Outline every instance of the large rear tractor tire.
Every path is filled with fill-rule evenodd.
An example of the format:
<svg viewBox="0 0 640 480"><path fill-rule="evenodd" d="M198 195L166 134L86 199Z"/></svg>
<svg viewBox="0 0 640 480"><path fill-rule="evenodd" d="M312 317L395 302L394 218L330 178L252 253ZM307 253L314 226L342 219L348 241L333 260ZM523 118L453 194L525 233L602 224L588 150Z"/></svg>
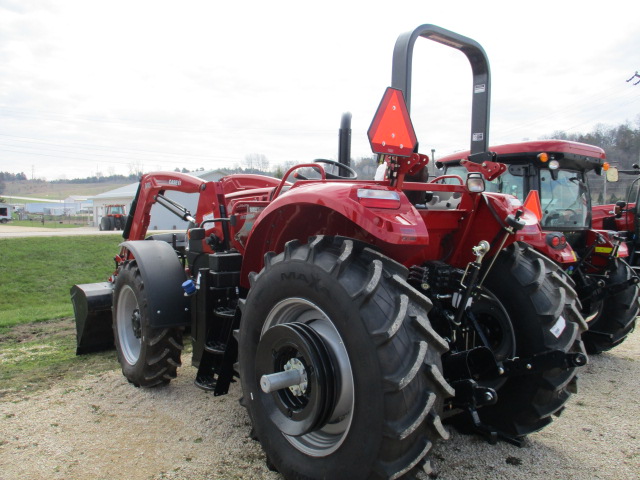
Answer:
<svg viewBox="0 0 640 480"><path fill-rule="evenodd" d="M182 328L153 328L149 322L149 306L141 274L137 264L134 260L125 263L121 268L117 278L114 290L113 319L113 330L118 359L124 375L128 381L137 387L152 387L169 383L176 375L177 368L181 365L180 357L183 347Z"/></svg>
<svg viewBox="0 0 640 480"><path fill-rule="evenodd" d="M448 345L432 328L427 317L431 302L406 283L407 269L392 260L349 239L319 236L305 245L290 241L281 254L266 254L264 270L251 276L251 287L243 306L239 338L239 367L243 393L242 403L247 408L255 435L261 443L270 463L287 479L345 478L398 478L415 473L428 465L426 456L434 441L449 437L440 420L444 399L454 393L442 376L441 357ZM265 393L264 386L275 380L274 373L297 370L295 383Z"/></svg>
<svg viewBox="0 0 640 480"><path fill-rule="evenodd" d="M577 294L564 275L558 275L558 266L525 244L515 243L500 253L486 281L485 285L500 301L508 313L514 330L517 357L525 358L553 350L585 354L580 334L587 328L580 311ZM525 375L509 377L498 391L498 403L479 410L481 421L511 436L521 437L539 430L550 423L554 414L559 415L571 393L576 393L576 367L568 368L550 368Z"/></svg>
<svg viewBox="0 0 640 480"><path fill-rule="evenodd" d="M582 335L588 353L595 354L610 350L624 341L630 333L634 330L639 309L638 298L638 284L633 284L618 293L605 297L602 301L602 308L595 317L588 322L589 330ZM634 274L630 266L623 259L614 259L614 265L605 281L607 285L614 285L630 279Z"/></svg>

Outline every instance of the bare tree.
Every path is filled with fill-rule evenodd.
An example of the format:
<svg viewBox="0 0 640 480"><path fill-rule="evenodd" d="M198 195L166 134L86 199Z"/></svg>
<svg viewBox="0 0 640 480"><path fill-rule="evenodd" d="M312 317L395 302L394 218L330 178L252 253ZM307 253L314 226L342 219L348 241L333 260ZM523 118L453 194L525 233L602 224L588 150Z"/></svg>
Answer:
<svg viewBox="0 0 640 480"><path fill-rule="evenodd" d="M132 160L128 167L129 167L129 171L130 175L134 175L138 177L141 176L144 172L144 166L142 161L140 160Z"/></svg>
<svg viewBox="0 0 640 480"><path fill-rule="evenodd" d="M243 163L246 169L251 170L259 170L264 172L268 171L269 167L269 161L264 154L253 153L245 156Z"/></svg>

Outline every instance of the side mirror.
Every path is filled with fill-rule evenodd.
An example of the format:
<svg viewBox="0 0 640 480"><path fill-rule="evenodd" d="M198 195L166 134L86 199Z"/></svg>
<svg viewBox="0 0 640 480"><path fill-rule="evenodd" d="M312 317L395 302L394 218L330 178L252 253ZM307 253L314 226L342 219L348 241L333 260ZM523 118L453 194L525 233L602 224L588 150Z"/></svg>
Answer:
<svg viewBox="0 0 640 480"><path fill-rule="evenodd" d="M609 167L609 168L606 172L606 178L607 182L617 182L619 177L618 169L615 167Z"/></svg>

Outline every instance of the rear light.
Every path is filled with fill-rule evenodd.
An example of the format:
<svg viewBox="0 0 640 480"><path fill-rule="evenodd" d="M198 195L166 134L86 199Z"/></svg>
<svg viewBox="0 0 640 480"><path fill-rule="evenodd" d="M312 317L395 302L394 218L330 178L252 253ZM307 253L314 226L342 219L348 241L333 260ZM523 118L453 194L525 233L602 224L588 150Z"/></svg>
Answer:
<svg viewBox="0 0 640 480"><path fill-rule="evenodd" d="M557 250L561 250L566 248L567 244L566 237L559 233L549 233L546 237L546 243L552 248Z"/></svg>
<svg viewBox="0 0 640 480"><path fill-rule="evenodd" d="M466 184L468 190L473 193L482 193L485 189L485 184L484 179L480 173L474 173L469 173L467 177Z"/></svg>
<svg viewBox="0 0 640 480"><path fill-rule="evenodd" d="M367 189L357 189L357 195L358 201L364 206L368 208L397 209L400 207L400 195L398 191Z"/></svg>

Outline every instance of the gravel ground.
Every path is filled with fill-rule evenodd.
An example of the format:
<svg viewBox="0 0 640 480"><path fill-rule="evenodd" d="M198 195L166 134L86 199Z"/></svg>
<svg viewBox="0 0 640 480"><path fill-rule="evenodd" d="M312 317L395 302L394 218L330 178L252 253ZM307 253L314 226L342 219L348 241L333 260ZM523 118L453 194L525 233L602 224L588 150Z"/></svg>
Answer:
<svg viewBox="0 0 640 480"><path fill-rule="evenodd" d="M27 396L15 394L0 398L0 480L36 479L175 480L218 479L282 479L280 475L267 470L260 445L249 438L250 426L244 410L238 403L240 393L239 384L233 384L229 396L215 397L192 386L195 371L185 358L177 379L166 387L148 390L133 388L117 371L91 376ZM460 435L453 431L450 441L439 444L430 452L435 473L430 477L445 480L478 479L640 479L640 335L636 333L612 352L593 357L580 373L580 393L572 397L565 412L551 426L529 437L522 448L501 442L493 446L478 437Z"/></svg>

